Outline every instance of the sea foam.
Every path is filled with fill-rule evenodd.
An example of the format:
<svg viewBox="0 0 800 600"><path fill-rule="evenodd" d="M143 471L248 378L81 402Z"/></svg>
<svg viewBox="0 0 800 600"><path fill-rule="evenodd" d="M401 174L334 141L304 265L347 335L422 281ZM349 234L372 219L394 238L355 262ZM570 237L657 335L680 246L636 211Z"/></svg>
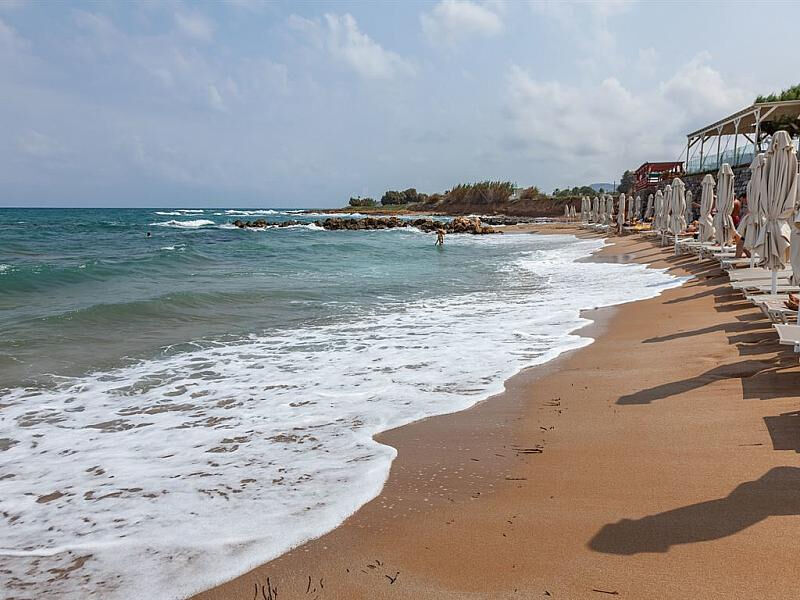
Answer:
<svg viewBox="0 0 800 600"><path fill-rule="evenodd" d="M65 598L85 598L89 592L106 599L182 597L234 576L332 528L380 492L396 450L373 441L373 434L428 416L461 410L503 389L503 381L525 366L542 363L592 340L570 333L588 322L579 310L650 297L682 282L664 272L635 265L575 262L601 246L603 242L552 238L541 249L531 235L531 250L500 266L504 285L451 297L376 305L370 316L257 335L229 343L197 342L196 350L159 357L114 370L71 379L55 389L11 389L4 395L0 434L8 448L0 454L0 514L6 514L0 552L0 589ZM448 245L510 243L512 236L448 237ZM53 578L51 569L63 569L64 577Z"/></svg>

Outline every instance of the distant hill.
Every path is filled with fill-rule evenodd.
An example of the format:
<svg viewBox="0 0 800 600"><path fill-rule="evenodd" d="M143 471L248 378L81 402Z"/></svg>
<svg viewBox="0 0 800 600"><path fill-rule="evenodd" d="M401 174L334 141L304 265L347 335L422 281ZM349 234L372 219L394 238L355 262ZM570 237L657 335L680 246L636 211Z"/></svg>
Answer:
<svg viewBox="0 0 800 600"><path fill-rule="evenodd" d="M609 193L613 191L614 184L610 183L593 183L588 186L598 192L602 188L604 192Z"/></svg>

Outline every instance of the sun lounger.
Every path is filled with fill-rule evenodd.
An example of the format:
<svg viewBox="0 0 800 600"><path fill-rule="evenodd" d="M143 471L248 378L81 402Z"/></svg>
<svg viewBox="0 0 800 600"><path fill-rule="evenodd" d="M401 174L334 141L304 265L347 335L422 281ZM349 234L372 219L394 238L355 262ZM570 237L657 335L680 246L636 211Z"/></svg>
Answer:
<svg viewBox="0 0 800 600"><path fill-rule="evenodd" d="M732 269L734 270L740 267L744 267L749 268L750 262L751 262L749 258L727 258L727 257L720 260L721 266L725 269Z"/></svg>
<svg viewBox="0 0 800 600"><path fill-rule="evenodd" d="M779 340L780 344L793 346L795 352L800 351L800 326L796 325L782 324L774 324L773 326L776 330L779 336Z"/></svg>
<svg viewBox="0 0 800 600"><path fill-rule="evenodd" d="M757 267L755 268L745 268L727 272L731 281L738 281L760 279L769 279L771 282L772 273L770 270ZM793 273L791 269L785 269L776 272L779 279L789 278Z"/></svg>
<svg viewBox="0 0 800 600"><path fill-rule="evenodd" d="M800 286L783 284L779 281L776 289L776 293L796 293L800 292ZM757 287L758 291L765 293L771 293L772 289L771 282L767 285L760 285Z"/></svg>
<svg viewBox="0 0 800 600"><path fill-rule="evenodd" d="M763 294L757 294L747 295L746 299L756 305L759 305L763 303L772 301L777 302L783 302L789 298L789 294L773 294L765 293Z"/></svg>

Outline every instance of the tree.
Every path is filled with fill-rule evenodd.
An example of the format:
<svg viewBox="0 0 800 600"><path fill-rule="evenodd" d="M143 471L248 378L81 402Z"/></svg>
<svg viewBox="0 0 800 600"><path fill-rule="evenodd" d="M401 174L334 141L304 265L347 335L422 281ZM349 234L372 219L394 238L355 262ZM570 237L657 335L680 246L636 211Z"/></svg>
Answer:
<svg viewBox="0 0 800 600"><path fill-rule="evenodd" d="M756 103L782 101L800 99L800 84L789 87L777 94L773 93L766 96L762 95L757 96L755 100Z"/></svg>
<svg viewBox="0 0 800 600"><path fill-rule="evenodd" d="M619 185L617 191L628 194L632 193L635 182L635 175L630 170L626 170L623 174Z"/></svg>
<svg viewBox="0 0 800 600"><path fill-rule="evenodd" d="M375 207L376 203L374 199L367 197L364 198L360 197L351 197L349 201L349 205L353 207Z"/></svg>

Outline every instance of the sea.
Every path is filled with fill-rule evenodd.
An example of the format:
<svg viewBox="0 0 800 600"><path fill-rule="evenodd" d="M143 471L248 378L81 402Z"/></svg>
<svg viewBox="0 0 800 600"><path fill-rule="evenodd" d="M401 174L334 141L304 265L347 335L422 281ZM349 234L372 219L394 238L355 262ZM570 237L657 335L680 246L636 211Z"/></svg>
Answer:
<svg viewBox="0 0 800 600"><path fill-rule="evenodd" d="M233 577L333 528L381 491L396 451L373 440L373 434L433 415L463 410L502 391L504 381L516 372L592 342L575 331L588 323L580 310L652 297L682 281L663 271L634 264L610 264L584 260L605 243L566 235L448 235L441 249L433 236L414 229L327 232L313 222L328 215L287 209L160 209L0 209L0 590L14 598L180 599ZM233 219L300 220L301 225L255 230L233 227Z"/></svg>

